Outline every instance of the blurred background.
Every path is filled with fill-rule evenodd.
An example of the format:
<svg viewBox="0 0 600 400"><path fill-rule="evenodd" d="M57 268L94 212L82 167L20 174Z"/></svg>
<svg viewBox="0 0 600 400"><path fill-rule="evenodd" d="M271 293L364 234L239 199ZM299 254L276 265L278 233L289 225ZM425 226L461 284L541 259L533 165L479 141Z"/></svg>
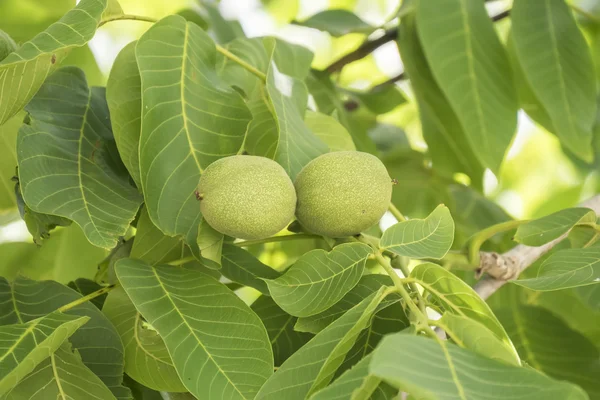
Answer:
<svg viewBox="0 0 600 400"><path fill-rule="evenodd" d="M386 29L397 25L397 16L402 5L400 0L220 0L118 0L125 13L159 18L179 12L206 28L218 43L244 34L249 37L272 35L305 46L314 52L313 69L322 70L363 43L383 35ZM575 204L597 192L599 180L597 163L591 166L581 164L563 151L556 138L521 113L519 117L519 129L498 177L489 171L485 173L483 196L497 203L510 216L521 219L541 216ZM407 100L383 114L369 114L354 121L365 124L366 131L383 153L403 148L416 155L417 162L396 162L391 168L401 182L396 191L394 201L409 217L421 217L429 213L435 205L444 202L449 179L468 184L468 176L447 177L428 167L426 157L419 157L428 150L423 140L417 111L408 81L394 83ZM77 65L85 71L91 85L105 85L112 63L119 52L127 43L140 37L150 25L146 22L118 21L102 26L88 46L73 51L64 65ZM0 0L0 26L19 43L26 41L58 19L75 4L76 0ZM338 87L364 91L399 75L403 69L396 42L389 41L365 57L344 67L334 78ZM344 9L356 13L367 25L380 28L368 36L362 33L350 33L336 38L325 32L296 24L325 9ZM18 214L13 194L15 189L4 181L0 201L0 242L30 242L30 236ZM591 45L594 60L600 56L600 0L582 0L573 2L580 11L576 15ZM82 255L81 248L87 249L90 257L99 257L102 251L82 242L80 248L47 249L49 255L62 254L61 262ZM3 247L0 243L0 270L7 269L11 259L24 259L19 246ZM486 1L491 16L510 8L512 1ZM9 153L0 156L0 171L5 175L16 163ZM82 236L75 225L56 233L57 237L71 234L70 242ZM510 24L509 18L494 25L504 40ZM7 143L5 132L15 127L0 127L0 139ZM43 247L33 257L40 257Z"/></svg>

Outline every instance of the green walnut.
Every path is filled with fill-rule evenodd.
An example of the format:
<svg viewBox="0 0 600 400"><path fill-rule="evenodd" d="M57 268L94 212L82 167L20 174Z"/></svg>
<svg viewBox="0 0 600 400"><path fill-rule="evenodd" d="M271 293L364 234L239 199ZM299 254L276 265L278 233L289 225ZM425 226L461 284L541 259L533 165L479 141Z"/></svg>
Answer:
<svg viewBox="0 0 600 400"><path fill-rule="evenodd" d="M383 163L376 157L367 153L352 151L342 151L322 155L307 164L295 179L297 199L296 217L302 226L313 233L334 238L355 235L377 223L386 211L391 199L393 183Z"/></svg>
<svg viewBox="0 0 600 400"><path fill-rule="evenodd" d="M16 51L18 47L12 38L4 31L0 30L0 61L7 57L10 53Z"/></svg>
<svg viewBox="0 0 600 400"><path fill-rule="evenodd" d="M293 184L286 172L279 164L269 158L245 155L237 155L220 159L210 164L202 174L199 182L197 196L200 201L200 209L203 216L210 226L223 234L242 239L263 239L279 232L293 219L296 202L296 195Z"/></svg>

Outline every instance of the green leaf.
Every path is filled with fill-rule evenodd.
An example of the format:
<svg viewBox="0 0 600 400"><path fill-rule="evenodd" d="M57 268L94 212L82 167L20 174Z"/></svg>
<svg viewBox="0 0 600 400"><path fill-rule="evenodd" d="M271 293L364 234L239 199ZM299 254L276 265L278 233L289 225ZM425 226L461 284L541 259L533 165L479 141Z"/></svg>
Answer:
<svg viewBox="0 0 600 400"><path fill-rule="evenodd" d="M118 287L110 293L103 308L103 312L115 327L119 334L124 347L125 373L138 382L152 389L160 391L181 392L187 391L180 379L174 367L166 346L163 340L157 331L146 326L143 319L123 289Z"/></svg>
<svg viewBox="0 0 600 400"><path fill-rule="evenodd" d="M14 116L3 125L0 125L0 148L4 157L0 157L0 214L4 214L17 208L17 201L15 195L15 183L12 178L16 175L17 157L16 150L17 132L22 123L24 115L20 113Z"/></svg>
<svg viewBox="0 0 600 400"><path fill-rule="evenodd" d="M66 227L71 225L72 221L66 218L53 215L38 213L33 211L25 202L22 195L21 186L17 177L13 177L12 180L16 182L14 186L14 192L19 213L26 225L27 229L31 235L34 243L38 245L42 245L44 240L50 238L50 232L60 225ZM15 172L19 169L15 168Z"/></svg>
<svg viewBox="0 0 600 400"><path fill-rule="evenodd" d="M94 35L107 4L107 0L83 0L55 23L29 41L21 45L19 49L0 62L0 96L3 100L0 106L0 126L24 107L36 93L46 79L57 67L63 60L71 49L85 45Z"/></svg>
<svg viewBox="0 0 600 400"><path fill-rule="evenodd" d="M84 278L77 278L77 279L68 283L67 286L80 294L80 295L85 296L103 288L99 284L92 280ZM90 303L96 306L101 311L105 300L106 300L107 294L103 294L90 300Z"/></svg>
<svg viewBox="0 0 600 400"><path fill-rule="evenodd" d="M123 287L140 313L158 332L163 339L179 375L186 388L198 398L252 399L273 371L273 355L266 331L260 320L243 301L217 280L196 270L163 265L153 267L141 260L123 259L116 262L116 273Z"/></svg>
<svg viewBox="0 0 600 400"><path fill-rule="evenodd" d="M97 247L110 248L115 246L119 237L124 235L141 202L141 197L135 188L130 185L127 171L120 162L108 119L109 115L102 88L89 88L82 71L72 67L64 67L48 78L26 108L31 119L21 127L18 136L17 150L19 161L19 177L24 200L33 211L70 218L81 226L88 240Z"/></svg>
<svg viewBox="0 0 600 400"><path fill-rule="evenodd" d="M299 318L294 328L296 331L316 333L321 331L334 321L340 317L346 312L377 291L383 286L393 286L392 280L387 275L375 274L363 275L354 288L350 291L339 301L326 310L320 313L311 316ZM380 308L384 308L396 303L396 306L390 307L400 315L404 315L403 309L399 301L399 297L394 295L390 295L380 303Z"/></svg>
<svg viewBox="0 0 600 400"><path fill-rule="evenodd" d="M181 235L185 237L188 244L195 243L200 216L199 207L194 194L201 172L212 162L222 157L233 155L240 151L251 115L241 96L225 84L216 74L216 50L214 42L201 28L179 16L174 15L165 18L152 26L138 41L136 48L136 56L141 77L142 99L142 115L139 153L142 188L148 212L154 224L166 234L172 236Z"/></svg>
<svg viewBox="0 0 600 400"><path fill-rule="evenodd" d="M307 110L304 120L308 128L328 146L331 151L355 151L356 149L351 136L343 125L338 120L331 116L321 113Z"/></svg>
<svg viewBox="0 0 600 400"><path fill-rule="evenodd" d="M106 251L90 244L80 228L74 225L53 232L50 238L46 239L41 247L31 243L0 243L0 276L13 281L18 275L28 276L30 279L41 280L51 279L65 284L78 278L94 278L98 265L106 255Z"/></svg>
<svg viewBox="0 0 600 400"><path fill-rule="evenodd" d="M361 400L376 399L380 400L387 399L391 400L398 394L398 390L393 388L382 382L380 378L369 375L369 365L372 356L368 355L347 371L327 387L317 392L309 398L312 400Z"/></svg>
<svg viewBox="0 0 600 400"><path fill-rule="evenodd" d="M556 133L563 145L585 161L591 162L593 157L591 148L592 130L596 115L596 98L594 66L586 40L579 29L568 5L563 0L549 0L534 2L520 0L515 2L511 13L512 29L512 38L518 62L532 91L549 116Z"/></svg>
<svg viewBox="0 0 600 400"><path fill-rule="evenodd" d="M506 151L515 132L518 106L516 93L513 85L508 58L482 2L478 0L447 0L442 2L421 1L416 4L417 28L426 57L434 77L447 98L463 128L468 141L482 164L497 173Z"/></svg>
<svg viewBox="0 0 600 400"><path fill-rule="evenodd" d="M347 243L335 247L330 253L320 249L313 250L305 254L295 263L279 278L266 281L271 295L276 303L288 313L295 316L304 317L317 314L327 309L344 297L358 282L364 270L367 258L372 252L370 247L361 243Z"/></svg>
<svg viewBox="0 0 600 400"><path fill-rule="evenodd" d="M223 246L222 263L222 267L220 271L224 276L234 282L247 286L255 288L265 295L269 295L266 279L275 279L281 276L281 273L262 263L246 250L231 244L227 244Z"/></svg>
<svg viewBox="0 0 600 400"><path fill-rule="evenodd" d="M600 310L600 285L594 285L590 286L579 287L574 290L580 298L592 309Z"/></svg>
<svg viewBox="0 0 600 400"><path fill-rule="evenodd" d="M600 248L593 247L582 249L567 249L556 252L546 259L538 269L536 277L511 281L513 283L533 290L542 291L549 291L581 286L597 284L600 280Z"/></svg>
<svg viewBox="0 0 600 400"><path fill-rule="evenodd" d="M56 312L26 323L14 324L0 327L0 395L2 395L15 385L60 347L76 330L88 321L88 317L76 317Z"/></svg>
<svg viewBox="0 0 600 400"><path fill-rule="evenodd" d="M237 38L245 37L243 29L240 23L236 20L228 20L224 18L219 11L218 4L214 3L203 2L199 4L201 10L207 14L210 25L211 32L213 33L217 43L227 43Z"/></svg>
<svg viewBox="0 0 600 400"><path fill-rule="evenodd" d="M312 335L294 330L294 325L298 318L287 313L276 304L271 297L262 295L251 306L252 310L259 316L267 330L273 351L274 357L274 365L279 366L305 344L309 341Z"/></svg>
<svg viewBox="0 0 600 400"><path fill-rule="evenodd" d="M250 154L268 157L273 159L283 166L293 180L303 167L313 159L328 151L328 146L310 130L304 120L304 113L308 97L307 88L301 80L307 75L312 55L308 50L302 47L271 38L265 38L263 43L269 57L267 61L268 65L266 87L259 87L252 98L250 105L253 117L248 133L246 149Z"/></svg>
<svg viewBox="0 0 600 400"><path fill-rule="evenodd" d="M70 342L80 355L83 362L92 372L100 378L116 397L123 400L129 398L129 391L122 386L123 366L123 346L116 330L107 318L92 303L85 303L64 312L65 314L89 319L86 325L77 330L70 338ZM10 285L4 279L0 279L0 293L6 293L6 301L0 301L0 324L11 324L27 322L53 312L62 306L82 298L79 294L65 286L53 281L34 281L20 277Z"/></svg>
<svg viewBox="0 0 600 400"><path fill-rule="evenodd" d="M422 220L416 219L400 222L387 229L381 238L380 245L384 249L389 250L399 255L417 259L426 258L430 258L439 259L443 258L451 247L454 239L454 222L448 208L443 205L439 205L428 217Z"/></svg>
<svg viewBox="0 0 600 400"><path fill-rule="evenodd" d="M516 356L516 352L506 332L489 307L472 288L453 274L440 266L430 263L425 263L416 266L410 273L410 277L430 293L432 298L448 312L463 317L469 318L482 324L495 334Z"/></svg>
<svg viewBox="0 0 600 400"><path fill-rule="evenodd" d="M369 91L344 90L350 97L358 99L362 104L375 114L384 114L389 112L398 106L404 104L407 100L396 85L386 85L381 88L375 88Z"/></svg>
<svg viewBox="0 0 600 400"><path fill-rule="evenodd" d="M450 313L444 313L437 323L455 343L461 347L468 349L485 357L511 364L519 366L520 362L519 358L515 355L514 351L504 343L490 330L480 323L472 319L462 316Z"/></svg>
<svg viewBox="0 0 600 400"><path fill-rule="evenodd" d="M566 233L574 226L580 224L595 224L596 220L596 215L594 211L587 208L569 208L529 222L519 226L513 240L529 246L540 246L557 238Z"/></svg>
<svg viewBox="0 0 600 400"><path fill-rule="evenodd" d="M117 56L112 67L106 86L106 95L115 142L118 149L121 160L129 172L137 187L141 188L139 160L139 145L141 129L141 80L135 55L136 40L126 45Z"/></svg>
<svg viewBox="0 0 600 400"><path fill-rule="evenodd" d="M584 400L589 397L577 386L554 380L532 369L513 366L489 359L445 342L439 342L420 336L401 334L396 334L385 337L374 353L369 368L370 373L422 400L448 400L461 399L466 400L487 399L512 400L518 398L533 400L557 399ZM399 362L399 360L410 360L410 362Z"/></svg>
<svg viewBox="0 0 600 400"><path fill-rule="evenodd" d="M374 315L369 326L359 335L354 346L348 353L342 365L336 373L336 377L353 366L374 350L382 338L388 334L400 332L411 326L409 319L400 301L392 302L400 296L394 295L390 296L380 303L378 311ZM389 302L393 304L388 306Z"/></svg>
<svg viewBox="0 0 600 400"><path fill-rule="evenodd" d="M295 24L327 32L334 37L339 37L351 33L367 33L372 32L375 28L360 18L355 14L347 10L341 9L331 9L320 12L301 22L294 22Z"/></svg>
<svg viewBox="0 0 600 400"><path fill-rule="evenodd" d="M93 398L111 400L116 400L115 396L93 372L83 364L78 354L73 352L70 343L66 342L41 363L28 375L10 390L6 394L3 398L7 400L14 400L27 399L32 400Z"/></svg>
<svg viewBox="0 0 600 400"><path fill-rule="evenodd" d="M557 317L552 313L539 307L530 306L521 304L517 307L503 308L497 311L498 317L508 332L520 355L530 366L554 378L573 382L587 391L591 399L600 398L600 384L597 378L600 374L600 354L597 348L585 337L567 326L564 321Z"/></svg>
<svg viewBox="0 0 600 400"><path fill-rule="evenodd" d="M202 218L199 225L198 230L197 242L202 258L214 262L208 265L215 265L217 267L221 267L222 251L224 239L224 235L213 228L208 224L204 218Z"/></svg>
<svg viewBox="0 0 600 400"><path fill-rule="evenodd" d="M125 256L145 261L152 265L174 261L189 257L193 254L181 238L166 235L157 228L151 220L145 207L144 207L141 212L137 227L137 231L130 254ZM191 261L183 265L195 268L195 269L218 279L221 276L219 271L205 265L198 261Z"/></svg>
<svg viewBox="0 0 600 400"><path fill-rule="evenodd" d="M290 357L267 381L256 396L256 400L282 399L291 400L302 400L328 385L349 350L362 330L367 327L380 302L389 294L392 289L379 288L381 289L365 299L342 316L318 334L299 350Z"/></svg>
<svg viewBox="0 0 600 400"><path fill-rule="evenodd" d="M422 128L422 132L432 159L433 167L450 172L462 172L470 176L476 186L481 185L483 174L483 167L469 144L464 130L449 102L434 78L430 67L425 57L417 32L414 14L410 14L403 18L399 29L398 44L406 73L410 80L417 101Z"/></svg>

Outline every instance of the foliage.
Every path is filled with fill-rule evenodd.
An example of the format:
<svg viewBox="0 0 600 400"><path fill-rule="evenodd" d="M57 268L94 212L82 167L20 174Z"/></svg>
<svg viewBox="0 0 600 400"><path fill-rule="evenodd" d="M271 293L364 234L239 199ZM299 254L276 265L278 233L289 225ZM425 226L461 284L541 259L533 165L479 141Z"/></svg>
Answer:
<svg viewBox="0 0 600 400"><path fill-rule="evenodd" d="M513 399L600 399L600 250L599 197L583 206L577 203L598 191L598 74L600 15L566 0L500 2L501 10L480 0L390 0L378 2L335 1L307 15L298 1L263 0L259 11L279 30L276 35L247 35L265 27L238 22L225 12L228 2L144 2L145 15L127 14L134 0L29 1L5 0L0 7L0 87L0 399L315 399ZM319 156L338 151L367 153L394 184L388 211L380 223L354 235L332 238L316 234L295 220L271 237L230 237L200 213L199 177L218 159L245 154L272 159L287 181L294 181L306 165ZM476 285L476 276L491 269L480 260L504 260L503 252L525 270L517 280L500 288L486 301L481 290L495 275ZM328 201L352 183L349 165L319 190ZM304 47L294 40L294 31L327 41L327 46ZM401 58L404 72L385 77L392 63L379 59L385 52ZM100 37L115 39L114 60L97 52ZM351 210L341 205L327 214L353 226ZM18 226L32 236L16 242L3 239ZM527 118L536 124L529 140L521 134ZM516 193L526 200L520 210L509 199ZM277 207L254 213L265 220ZM217 215L233 215L219 202ZM235 175L212 183L236 182ZM265 188L262 196L277 198Z"/></svg>

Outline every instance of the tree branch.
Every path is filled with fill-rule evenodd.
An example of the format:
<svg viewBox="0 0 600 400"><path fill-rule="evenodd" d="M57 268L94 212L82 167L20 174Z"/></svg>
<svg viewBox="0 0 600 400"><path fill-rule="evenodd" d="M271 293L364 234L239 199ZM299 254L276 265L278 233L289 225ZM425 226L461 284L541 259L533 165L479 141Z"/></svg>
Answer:
<svg viewBox="0 0 600 400"><path fill-rule="evenodd" d="M367 56L375 50L385 44L398 38L398 28L393 28L386 31L383 36L380 37L371 41L367 41L355 50L343 56L325 69L329 73L333 73L338 71L348 64L361 59ZM496 22L510 16L510 8L496 15L490 17L493 22ZM392 79L390 83L403 79L405 75L401 74L397 77Z"/></svg>
<svg viewBox="0 0 600 400"><path fill-rule="evenodd" d="M361 59L365 57L378 48L387 43L396 39L398 34L398 30L396 27L385 32L384 35L371 41L367 41L355 50L343 56L325 69L328 73L332 73L341 70L345 65Z"/></svg>
<svg viewBox="0 0 600 400"><path fill-rule="evenodd" d="M488 274L481 281L476 284L474 288L477 293L484 299L488 298L508 281L515 279L526 269L538 259L549 251L558 243L568 236L568 232L557 239L538 247L532 247L524 245L518 245L505 253L501 254L490 252L480 252L480 273ZM600 215L600 195L597 195L579 204L579 206L590 208Z"/></svg>

